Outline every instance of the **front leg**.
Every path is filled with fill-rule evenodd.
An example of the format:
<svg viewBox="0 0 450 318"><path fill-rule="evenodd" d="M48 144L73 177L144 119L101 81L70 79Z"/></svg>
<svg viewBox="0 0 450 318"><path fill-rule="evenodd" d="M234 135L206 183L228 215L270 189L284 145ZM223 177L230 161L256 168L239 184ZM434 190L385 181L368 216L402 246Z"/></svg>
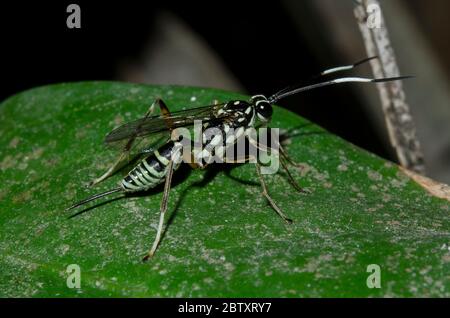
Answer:
<svg viewBox="0 0 450 318"><path fill-rule="evenodd" d="M256 140L250 136L247 136L247 138L252 145L258 149L265 152L273 152L279 159L282 167L285 171L287 175L289 183L290 183L293 188L297 191L301 193L307 193L309 192L300 187L293 177L289 170L287 166L286 161L290 162L291 159L287 157L286 153L279 143L277 143L278 148L279 150L274 149L260 143Z"/></svg>
<svg viewBox="0 0 450 318"><path fill-rule="evenodd" d="M293 221L285 215L275 202L270 196L265 182L262 175L260 165L257 161L256 157L252 155L246 155L241 158L227 158L226 155L223 159L223 163L231 163L236 164L254 162L256 167L257 174L262 188L262 194L267 200L275 211L286 223L291 224Z"/></svg>
<svg viewBox="0 0 450 318"><path fill-rule="evenodd" d="M292 219L288 218L276 204L272 198L270 196L268 192L266 184L262 175L260 165L261 164L257 163L255 164L257 173L261 184L263 197L264 196L266 198L272 207L276 212L287 224L291 224L293 222Z"/></svg>

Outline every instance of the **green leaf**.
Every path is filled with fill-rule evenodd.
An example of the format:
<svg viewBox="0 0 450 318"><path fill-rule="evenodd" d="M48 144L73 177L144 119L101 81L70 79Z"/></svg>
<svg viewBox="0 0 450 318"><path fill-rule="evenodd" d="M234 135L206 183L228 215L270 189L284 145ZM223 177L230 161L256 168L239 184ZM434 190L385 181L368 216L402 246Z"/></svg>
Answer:
<svg viewBox="0 0 450 318"><path fill-rule="evenodd" d="M161 195L160 189L142 195L113 200L107 199L73 218L67 218L77 212L63 210L73 203L88 196L117 186L122 174L117 174L94 188L86 188L87 183L104 172L117 154L104 148L103 137L121 123L141 117L156 97L162 97L172 111L209 104L213 99L224 101L244 96L219 90L169 86L152 86L106 82L83 82L48 86L26 91L8 99L0 105L0 296L51 297L96 296L210 296L296 297L301 296L449 296L449 209L449 202L431 195L421 186L407 176L395 165L356 147L282 108L276 107L272 127L294 130L287 149L292 159L304 164L305 169L291 168L293 175L310 194L299 194L289 184L284 173L265 176L272 197L295 223L289 226L280 219L263 198L253 165L225 166L223 170L192 171L184 168L177 171L169 202L169 225L154 258L145 264L141 260L155 238ZM81 272L81 289L67 287L67 267L70 263L79 265ZM371 272L366 272L370 264L380 265L382 288L368 288L366 282Z"/></svg>

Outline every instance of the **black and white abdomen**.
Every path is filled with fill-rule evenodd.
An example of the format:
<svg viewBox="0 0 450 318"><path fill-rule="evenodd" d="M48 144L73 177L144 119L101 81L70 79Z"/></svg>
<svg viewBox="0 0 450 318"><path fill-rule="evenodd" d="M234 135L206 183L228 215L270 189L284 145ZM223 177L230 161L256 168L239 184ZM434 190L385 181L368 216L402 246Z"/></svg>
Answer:
<svg viewBox="0 0 450 318"><path fill-rule="evenodd" d="M140 162L136 167L131 170L128 174L121 182L121 186L125 192L133 192L144 191L155 187L165 181L166 175L168 171L168 167L171 159L174 159L173 169L176 170L179 166L181 162L182 148L182 144L178 142L169 141Z"/></svg>

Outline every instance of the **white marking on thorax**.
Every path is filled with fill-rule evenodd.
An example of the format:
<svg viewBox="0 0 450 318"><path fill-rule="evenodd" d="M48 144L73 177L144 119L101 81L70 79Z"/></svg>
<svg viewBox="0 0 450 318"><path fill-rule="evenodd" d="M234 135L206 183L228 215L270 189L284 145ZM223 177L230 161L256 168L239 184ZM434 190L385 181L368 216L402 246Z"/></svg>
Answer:
<svg viewBox="0 0 450 318"><path fill-rule="evenodd" d="M222 159L223 159L223 156L225 148L222 146L220 146L216 148L215 152L216 156Z"/></svg>
<svg viewBox="0 0 450 318"><path fill-rule="evenodd" d="M208 158L210 155L210 153L207 149L203 149L199 155L197 156L200 158Z"/></svg>
<svg viewBox="0 0 450 318"><path fill-rule="evenodd" d="M250 119L249 126L253 126L254 124L255 118L255 114L252 114L251 121Z"/></svg>
<svg viewBox="0 0 450 318"><path fill-rule="evenodd" d="M218 135L214 136L210 143L211 145L216 146L220 143L222 142L222 137L219 133Z"/></svg>
<svg viewBox="0 0 450 318"><path fill-rule="evenodd" d="M243 135L244 131L244 127L240 126L242 127L239 127L236 131L236 139L237 139Z"/></svg>
<svg viewBox="0 0 450 318"><path fill-rule="evenodd" d="M230 134L226 139L226 144L230 144L234 143L235 136L234 134Z"/></svg>

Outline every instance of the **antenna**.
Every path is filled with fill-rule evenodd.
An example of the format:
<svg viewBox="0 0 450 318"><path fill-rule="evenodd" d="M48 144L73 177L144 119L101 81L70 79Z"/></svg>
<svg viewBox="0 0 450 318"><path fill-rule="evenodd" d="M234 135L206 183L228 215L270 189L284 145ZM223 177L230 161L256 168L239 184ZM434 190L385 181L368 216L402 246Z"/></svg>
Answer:
<svg viewBox="0 0 450 318"><path fill-rule="evenodd" d="M323 71L310 78L310 80L313 80L329 74L340 72L353 69L354 68L371 60L374 59L378 58L378 56L373 56L358 61L354 63L349 65L345 65L331 68ZM275 94L272 96L279 95L280 95L288 91L292 90L296 87L300 87L301 83L297 83L297 84L286 87Z"/></svg>
<svg viewBox="0 0 450 318"><path fill-rule="evenodd" d="M319 75L321 76L337 72L341 71L350 70L373 59L375 59L379 57L377 56L373 56L361 60L349 65L346 65L332 68L322 71Z"/></svg>
<svg viewBox="0 0 450 318"><path fill-rule="evenodd" d="M287 91L284 89L281 91L276 93L268 98L268 101L272 104L283 98L302 92L313 89L321 87L328 86L341 83L350 82L375 83L386 82L390 81L401 80L414 77L412 76L398 76L400 77L378 78L380 79L357 77L345 77L318 83L302 87L294 88Z"/></svg>

